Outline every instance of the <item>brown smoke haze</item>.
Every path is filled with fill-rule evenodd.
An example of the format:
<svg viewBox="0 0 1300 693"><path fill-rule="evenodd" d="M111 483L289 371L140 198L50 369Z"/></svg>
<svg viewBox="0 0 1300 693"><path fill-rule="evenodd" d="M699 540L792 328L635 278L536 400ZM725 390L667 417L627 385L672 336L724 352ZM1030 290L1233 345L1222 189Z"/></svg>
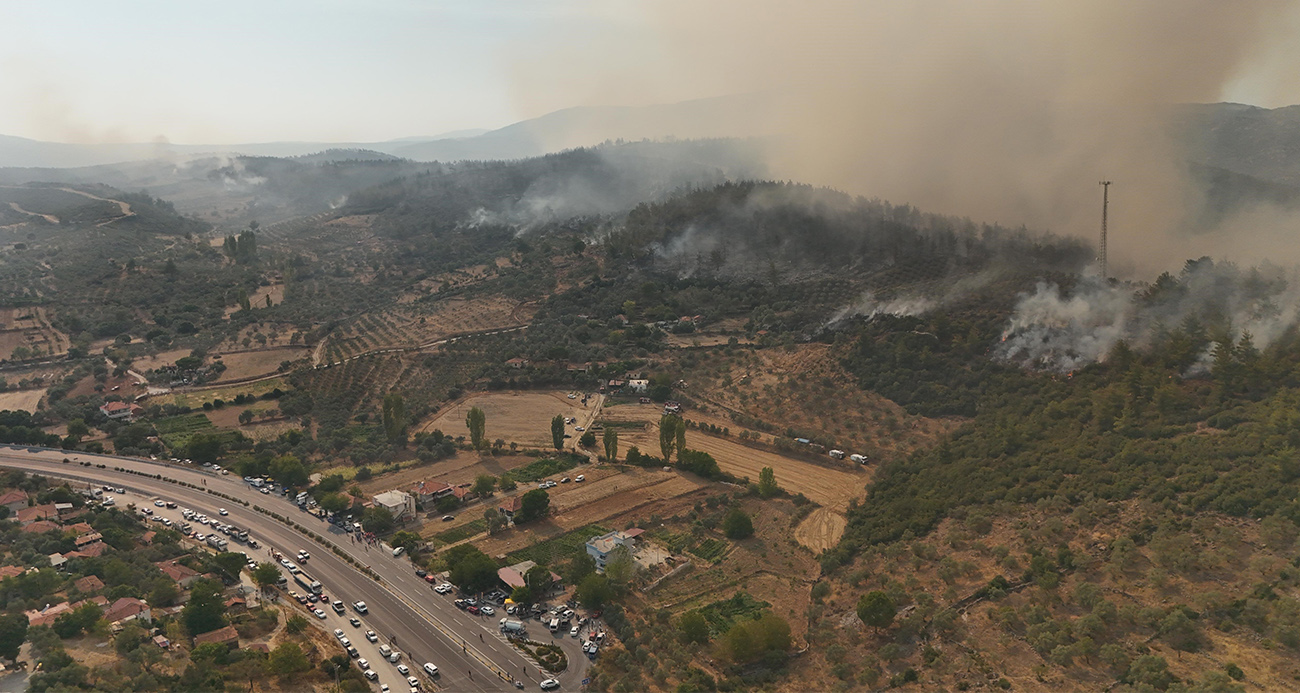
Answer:
<svg viewBox="0 0 1300 693"><path fill-rule="evenodd" d="M1204 0L1063 2L936 0L881 2L731 0L714 2L659 2L644 6L656 38L652 48L619 46L596 37L584 51L563 50L521 69L521 101L528 102L547 81L542 74L593 74L586 84L558 83L570 104L640 97L643 102L724 94L757 93L766 104L736 119L734 134L781 133L770 153L771 174L975 219L1095 238L1100 225L1101 178L1111 179L1111 266L1117 274L1146 274L1179 266L1185 258L1211 253L1249 263L1264 258L1300 262L1300 243L1282 242L1297 225L1293 218L1257 209L1212 233L1193 235L1184 230L1200 195L1185 173L1187 156L1168 135L1167 106L1221 100L1226 87L1266 46L1276 44L1275 27L1285 23L1297 3L1278 0ZM599 56L607 51L620 56L602 73ZM639 49L648 53L640 64L626 54Z"/></svg>

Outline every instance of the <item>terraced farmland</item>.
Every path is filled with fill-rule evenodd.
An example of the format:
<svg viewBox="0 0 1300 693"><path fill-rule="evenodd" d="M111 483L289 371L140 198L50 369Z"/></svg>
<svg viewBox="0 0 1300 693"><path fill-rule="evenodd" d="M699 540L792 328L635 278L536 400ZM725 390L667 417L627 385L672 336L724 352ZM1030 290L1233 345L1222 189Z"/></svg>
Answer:
<svg viewBox="0 0 1300 693"><path fill-rule="evenodd" d="M517 302L500 296L472 298L457 298L403 305L365 314L344 324L328 337L321 358L323 363L336 363L352 356L381 349L411 347L432 342L450 335L487 330L521 324L531 317Z"/></svg>

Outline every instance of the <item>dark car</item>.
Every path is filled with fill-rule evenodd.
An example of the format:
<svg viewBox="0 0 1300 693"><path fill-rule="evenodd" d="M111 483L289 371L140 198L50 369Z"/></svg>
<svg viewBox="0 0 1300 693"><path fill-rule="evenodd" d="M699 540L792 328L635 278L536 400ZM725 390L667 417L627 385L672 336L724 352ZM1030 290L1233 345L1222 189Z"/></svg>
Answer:
<svg viewBox="0 0 1300 693"><path fill-rule="evenodd" d="M422 578L426 577L428 573L425 570L421 569L417 569L416 568L415 573L418 577Z"/></svg>

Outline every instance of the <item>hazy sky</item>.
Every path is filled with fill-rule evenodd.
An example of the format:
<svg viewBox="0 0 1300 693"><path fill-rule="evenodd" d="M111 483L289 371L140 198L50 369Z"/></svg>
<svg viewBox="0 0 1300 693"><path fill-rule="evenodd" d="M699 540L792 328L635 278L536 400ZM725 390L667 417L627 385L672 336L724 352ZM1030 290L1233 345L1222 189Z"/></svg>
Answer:
<svg viewBox="0 0 1300 693"><path fill-rule="evenodd" d="M615 37L640 53L633 4L608 3L471 0L444 2L413 0L224 0L220 2L125 0L52 0L0 3L0 105L0 133L60 141L147 141L163 136L174 142L218 143L275 140L377 140L478 127L498 127L558 105L517 102L517 76L532 56L560 45L582 45L592 36Z"/></svg>
<svg viewBox="0 0 1300 693"><path fill-rule="evenodd" d="M659 61L669 64L678 53L655 2L555 0L283 0L196 2L185 0L47 0L43 2L4 2L0 7L0 133L57 141L147 141L161 138L190 144L282 140L369 141L479 127L491 128L571 105L651 103L687 99L762 86L718 80L645 79ZM1249 67L1221 97L1269 106L1294 104L1300 97L1294 66L1300 20L1280 23ZM690 12L668 16L689 22ZM640 78L622 80L624 70Z"/></svg>

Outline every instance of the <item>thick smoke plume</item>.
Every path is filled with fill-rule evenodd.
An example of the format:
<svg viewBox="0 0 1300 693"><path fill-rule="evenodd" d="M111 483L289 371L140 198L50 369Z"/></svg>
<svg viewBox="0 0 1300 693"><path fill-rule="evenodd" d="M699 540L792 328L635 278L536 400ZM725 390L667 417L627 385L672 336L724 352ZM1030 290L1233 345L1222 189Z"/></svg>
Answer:
<svg viewBox="0 0 1300 693"><path fill-rule="evenodd" d="M591 45L578 52L558 49L550 61L532 56L520 69L519 99L525 108L562 93L569 103L654 102L731 93L757 94L764 101L733 121L738 131L779 134L769 152L773 175L981 220L1096 238L1100 214L1099 179L1112 179L1111 266L1122 275L1151 276L1190 257L1225 252L1244 264L1278 256L1279 249L1257 238L1269 230L1230 222L1217 232L1188 236L1188 215L1200 207L1201 188L1188 178L1187 153L1169 132L1169 106L1193 102L1215 102L1269 42L1296 2L1284 0L1177 0L1046 3L1035 0L928 0L897 2L739 0L702 3L678 0L637 5L656 29L654 42L607 47L624 58L610 64L608 75L590 75ZM631 53L639 50L650 69L637 75ZM1285 258L1300 259L1300 245L1286 243ZM568 85L555 75L584 74Z"/></svg>
<svg viewBox="0 0 1300 693"><path fill-rule="evenodd" d="M1256 348L1264 348L1295 326L1300 315L1300 272L1267 266L1245 271L1230 263L1217 263L1206 258L1187 262L1180 275L1163 274L1154 284L1139 286L1104 283L1094 276L1084 278L1069 292L1054 284L1039 283L1032 294L1022 295L994 356L1033 369L1067 372L1106 359L1121 340L1139 349L1152 345L1174 329L1197 332L1206 338L1200 360L1189 369L1190 375L1209 366L1213 339L1238 340L1248 334Z"/></svg>

